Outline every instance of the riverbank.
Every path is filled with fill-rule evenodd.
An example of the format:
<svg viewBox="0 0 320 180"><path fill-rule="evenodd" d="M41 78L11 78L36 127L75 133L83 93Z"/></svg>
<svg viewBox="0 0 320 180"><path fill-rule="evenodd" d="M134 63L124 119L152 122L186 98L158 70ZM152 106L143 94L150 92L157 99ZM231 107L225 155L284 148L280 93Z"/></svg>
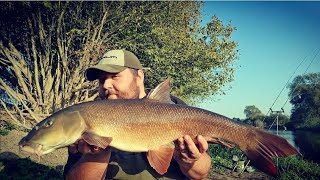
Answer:
<svg viewBox="0 0 320 180"><path fill-rule="evenodd" d="M278 135L284 138L292 145L299 150L299 151L303 156L304 158L317 163L320 163L320 140L319 142L320 136L320 132L318 131L314 131L309 129L307 130L300 130L292 131L288 130L284 131L279 131L278 130ZM272 134L277 134L276 130L269 130L269 132L274 133Z"/></svg>

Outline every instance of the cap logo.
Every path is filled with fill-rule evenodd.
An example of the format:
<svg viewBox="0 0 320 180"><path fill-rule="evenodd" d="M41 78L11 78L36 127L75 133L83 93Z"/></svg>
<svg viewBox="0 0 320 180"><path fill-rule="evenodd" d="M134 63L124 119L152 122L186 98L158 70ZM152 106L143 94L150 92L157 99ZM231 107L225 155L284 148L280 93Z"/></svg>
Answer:
<svg viewBox="0 0 320 180"><path fill-rule="evenodd" d="M103 58L100 60L99 64L106 64L113 65L124 66L124 58L123 60L124 55L122 50L114 50L110 51L108 53L104 54Z"/></svg>
<svg viewBox="0 0 320 180"><path fill-rule="evenodd" d="M116 58L117 60L117 56L106 56L103 58Z"/></svg>

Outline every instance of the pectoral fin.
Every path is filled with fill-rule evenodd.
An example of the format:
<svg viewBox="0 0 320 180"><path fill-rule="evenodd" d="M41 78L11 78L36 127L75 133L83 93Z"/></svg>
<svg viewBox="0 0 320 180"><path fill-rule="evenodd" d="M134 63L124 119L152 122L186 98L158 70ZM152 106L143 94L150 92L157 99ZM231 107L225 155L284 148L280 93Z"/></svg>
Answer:
<svg viewBox="0 0 320 180"><path fill-rule="evenodd" d="M174 150L172 147L167 146L163 145L165 146L161 146L158 150L149 150L147 153L147 158L149 162L149 163L158 173L162 175L166 173L169 167L170 163L171 162Z"/></svg>
<svg viewBox="0 0 320 180"><path fill-rule="evenodd" d="M84 132L82 135L82 137L88 144L96 146L104 149L111 143L112 139L112 137L106 137L100 136L91 132Z"/></svg>

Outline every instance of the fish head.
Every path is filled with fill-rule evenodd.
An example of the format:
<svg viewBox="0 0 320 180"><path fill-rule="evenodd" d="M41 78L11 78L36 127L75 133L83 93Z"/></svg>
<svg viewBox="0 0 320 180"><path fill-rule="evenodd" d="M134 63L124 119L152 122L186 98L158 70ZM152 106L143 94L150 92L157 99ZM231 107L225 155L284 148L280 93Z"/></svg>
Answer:
<svg viewBox="0 0 320 180"><path fill-rule="evenodd" d="M59 148L65 147L73 143L80 138L82 133L84 129L84 123L78 111L75 112L63 112L52 115L35 125L31 131L24 137L20 140L19 145L21 151L25 153L32 154L36 154L39 156L49 153Z"/></svg>

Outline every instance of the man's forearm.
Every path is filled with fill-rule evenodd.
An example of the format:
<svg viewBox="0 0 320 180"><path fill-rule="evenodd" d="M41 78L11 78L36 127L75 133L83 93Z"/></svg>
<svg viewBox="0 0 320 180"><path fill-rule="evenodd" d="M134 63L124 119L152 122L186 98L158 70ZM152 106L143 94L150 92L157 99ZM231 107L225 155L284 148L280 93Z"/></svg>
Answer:
<svg viewBox="0 0 320 180"><path fill-rule="evenodd" d="M197 161L191 164L180 162L178 162L181 170L185 176L186 176L191 179L202 179L208 176L211 166L211 158L208 153L204 153Z"/></svg>
<svg viewBox="0 0 320 180"><path fill-rule="evenodd" d="M71 169L67 172L66 177L67 180L80 179L104 179L105 177L107 168L111 153L110 150L106 150L106 151L99 154L91 154L83 155L77 163L73 165Z"/></svg>

